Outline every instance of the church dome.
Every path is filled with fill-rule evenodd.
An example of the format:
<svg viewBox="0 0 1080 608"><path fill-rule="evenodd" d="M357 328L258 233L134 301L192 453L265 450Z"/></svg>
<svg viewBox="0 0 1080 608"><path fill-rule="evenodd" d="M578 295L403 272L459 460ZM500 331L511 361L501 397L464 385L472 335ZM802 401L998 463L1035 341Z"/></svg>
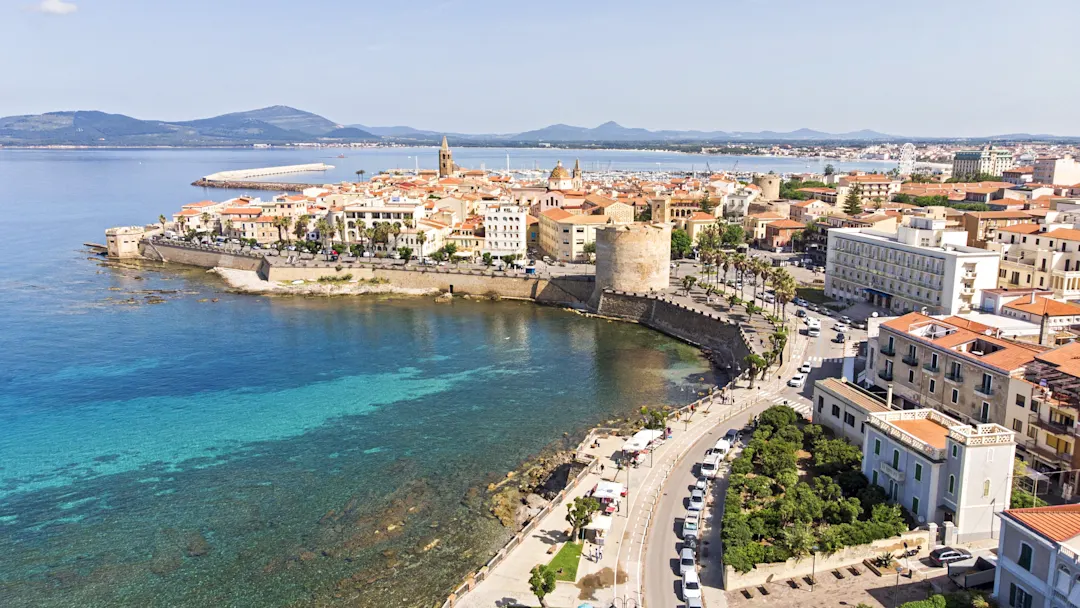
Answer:
<svg viewBox="0 0 1080 608"><path fill-rule="evenodd" d="M549 177L549 180L561 180L570 179L570 176L566 169L562 166L561 159L552 171Z"/></svg>

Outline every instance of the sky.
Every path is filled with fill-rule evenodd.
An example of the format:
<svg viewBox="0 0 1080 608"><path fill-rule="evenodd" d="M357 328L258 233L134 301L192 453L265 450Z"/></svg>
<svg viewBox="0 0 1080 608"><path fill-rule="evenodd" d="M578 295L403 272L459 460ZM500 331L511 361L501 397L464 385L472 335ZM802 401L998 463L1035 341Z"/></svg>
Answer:
<svg viewBox="0 0 1080 608"><path fill-rule="evenodd" d="M549 0L542 2L470 0L179 0L0 0L0 116L67 110L99 110L147 119L186 120L280 104L315 112L341 124L392 125L465 133L513 133L559 123L591 127L610 120L631 127L738 131L816 129L835 133L863 129L908 136L983 136L1018 132L1080 135L1080 82L1071 27L1080 17L1079 0L888 0Z"/></svg>

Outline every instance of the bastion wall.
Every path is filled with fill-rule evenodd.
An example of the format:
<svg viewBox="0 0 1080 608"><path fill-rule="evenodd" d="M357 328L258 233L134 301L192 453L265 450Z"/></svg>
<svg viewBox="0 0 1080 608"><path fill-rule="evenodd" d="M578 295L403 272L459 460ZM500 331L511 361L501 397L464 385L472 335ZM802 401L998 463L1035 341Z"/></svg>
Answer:
<svg viewBox="0 0 1080 608"><path fill-rule="evenodd" d="M752 351L748 346L750 342L736 323L716 314L707 314L674 302L662 296L627 293L605 290L601 293L597 310L602 315L633 321L694 345L711 350L717 355L716 360L735 365L742 361Z"/></svg>
<svg viewBox="0 0 1080 608"><path fill-rule="evenodd" d="M160 241L142 240L139 244L139 252L143 257L153 260L209 268L219 267L253 271L258 271L264 258L261 254L233 253L225 251L220 248L190 244L182 246L170 245Z"/></svg>

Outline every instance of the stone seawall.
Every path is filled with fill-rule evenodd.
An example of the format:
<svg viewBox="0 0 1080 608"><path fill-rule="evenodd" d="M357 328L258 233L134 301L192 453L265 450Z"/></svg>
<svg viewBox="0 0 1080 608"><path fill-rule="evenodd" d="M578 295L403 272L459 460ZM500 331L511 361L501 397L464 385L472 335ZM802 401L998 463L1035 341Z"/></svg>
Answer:
<svg viewBox="0 0 1080 608"><path fill-rule="evenodd" d="M207 268L222 267L241 270L258 271L262 265L264 259L263 255L237 252L228 252L216 247L201 246L188 244L183 246L165 243L158 240L144 240L139 242L139 253L145 258L158 261L182 264Z"/></svg>
<svg viewBox="0 0 1080 608"><path fill-rule="evenodd" d="M312 184L281 182L246 181L236 180L208 180L203 177L190 184L194 186L229 189L252 190L284 191L289 192L302 192L304 189L318 186L318 184Z"/></svg>
<svg viewBox="0 0 1080 608"><path fill-rule="evenodd" d="M261 277L272 282L315 281L321 277L351 274L354 280L384 279L395 287L413 290L435 290L457 294L494 295L507 298L528 299L541 303L580 306L586 303L593 291L594 283L592 276L553 277L482 271L474 271L429 267L389 267L363 263L342 263L308 262L304 265L284 265L265 260L258 271Z"/></svg>
<svg viewBox="0 0 1080 608"><path fill-rule="evenodd" d="M751 351L746 338L737 324L718 315L709 315L670 301L660 296L633 294L604 290L599 300L597 312L603 315L637 322L656 330L694 345L711 350L717 355L717 360L737 366Z"/></svg>

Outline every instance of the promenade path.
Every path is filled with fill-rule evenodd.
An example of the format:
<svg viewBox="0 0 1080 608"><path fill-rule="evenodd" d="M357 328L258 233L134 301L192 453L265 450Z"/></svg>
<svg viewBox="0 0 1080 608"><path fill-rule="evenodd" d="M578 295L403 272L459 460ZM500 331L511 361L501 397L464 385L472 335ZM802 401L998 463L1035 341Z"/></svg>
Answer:
<svg viewBox="0 0 1080 608"><path fill-rule="evenodd" d="M756 382L753 390L744 381L732 386L723 404L718 393L715 403L704 405L687 418L671 421L673 437L665 442L640 467L618 471L614 459L626 438L620 437L601 439L598 448L588 448L585 452L599 459L604 466L603 476L597 470L588 474L563 502L550 512L528 536L471 591L457 601L456 606L486 608L520 605L540 606L528 585L529 572L535 565L550 562L554 554L547 551L552 547L560 548L567 539L566 507L575 497L584 495L602 479L618 481L628 485L629 491L620 512L616 513L599 564L589 559L594 546L587 543L580 563L576 582L559 582L555 591L545 599L550 607L574 607L586 601L598 606L609 606L614 602L629 605L631 597L639 606L643 604L643 588L646 576L646 540L653 526L672 527L672 521L654 520L654 512L664 499L665 482L674 471L685 475L696 461L697 454L690 449L702 446L701 440L724 426L725 420L742 421L771 405L771 398L779 394L783 387L781 382ZM670 590L660 606L676 605ZM673 543L658 548L654 550L674 549ZM790 356L789 361L799 361L799 356ZM722 595L716 594L716 601L723 602ZM788 352L796 351L793 344Z"/></svg>

